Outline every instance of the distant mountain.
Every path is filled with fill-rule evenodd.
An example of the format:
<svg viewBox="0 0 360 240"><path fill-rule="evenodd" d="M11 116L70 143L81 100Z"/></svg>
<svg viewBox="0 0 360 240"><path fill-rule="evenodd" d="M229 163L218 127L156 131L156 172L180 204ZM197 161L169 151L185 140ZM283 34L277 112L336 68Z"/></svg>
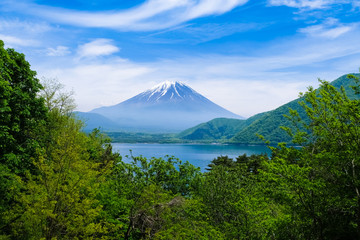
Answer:
<svg viewBox="0 0 360 240"><path fill-rule="evenodd" d="M79 113L93 126L99 125L104 131L125 131L142 132L178 132L206 121L220 117L241 119L242 117L227 110L214 103L185 84L180 82L171 82L167 81L114 106L102 107L98 108L86 113ZM99 115L103 117L102 121L98 121ZM105 119L112 124L107 125Z"/></svg>
<svg viewBox="0 0 360 240"><path fill-rule="evenodd" d="M80 112L75 112L75 114L78 119L83 121L85 125L84 128L85 131L88 132L92 131L95 128L101 128L101 130L110 131L117 131L121 130L123 131L127 131L127 129L126 128L122 128L115 122L101 115L96 113Z"/></svg>

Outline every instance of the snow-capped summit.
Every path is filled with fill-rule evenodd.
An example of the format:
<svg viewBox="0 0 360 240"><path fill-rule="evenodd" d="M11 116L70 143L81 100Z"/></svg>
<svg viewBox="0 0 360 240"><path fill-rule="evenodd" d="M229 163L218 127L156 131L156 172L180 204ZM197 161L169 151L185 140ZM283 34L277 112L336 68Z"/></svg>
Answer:
<svg viewBox="0 0 360 240"><path fill-rule="evenodd" d="M157 101L162 97L166 96L164 95L169 95L171 99L175 97L176 98L178 97L183 98L180 94L178 90L179 90L184 87L185 87L185 84L181 83L182 82L170 81L166 81L162 83L161 83L146 91L149 95L149 101L151 98L156 100ZM191 88L186 86L188 88L190 89Z"/></svg>
<svg viewBox="0 0 360 240"><path fill-rule="evenodd" d="M134 129L134 131L148 131L169 132L180 131L198 124L204 122L220 117L235 118L241 118L241 117L221 107L195 91L190 87L183 83L175 81L165 81L125 101L113 106L97 108L89 112L99 114L124 127L124 129Z"/></svg>
<svg viewBox="0 0 360 240"><path fill-rule="evenodd" d="M182 83L177 81L172 81L166 80L168 81L165 81L161 83L156 85L149 90L150 91L165 91L172 87L176 87L176 85L186 85Z"/></svg>
<svg viewBox="0 0 360 240"><path fill-rule="evenodd" d="M190 87L185 84L181 82L173 81L174 82L168 81L164 82L159 84L150 89L145 91L126 101L128 103L145 102L150 103L154 103L154 104L162 102L162 103L167 102L177 102L192 101L196 99L203 99L205 98Z"/></svg>

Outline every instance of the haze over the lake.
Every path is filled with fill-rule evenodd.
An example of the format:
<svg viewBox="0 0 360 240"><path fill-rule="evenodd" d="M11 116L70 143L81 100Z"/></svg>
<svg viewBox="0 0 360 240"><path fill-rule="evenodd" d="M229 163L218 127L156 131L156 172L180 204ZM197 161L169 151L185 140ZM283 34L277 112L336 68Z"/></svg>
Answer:
<svg viewBox="0 0 360 240"><path fill-rule="evenodd" d="M360 64L360 2L352 0L153 0L116 1L112 0L71 0L60 1L38 0L2 0L0 4L0 39L4 41L5 45L25 54L33 69L37 71L39 77L56 78L76 93L75 97L80 111L88 111L97 107L117 104L161 82L168 80L175 80L184 82L214 102L237 114L247 117L257 113L273 109L296 98L300 91L306 91L307 86L318 86L317 77L331 81L344 74L358 71Z"/></svg>

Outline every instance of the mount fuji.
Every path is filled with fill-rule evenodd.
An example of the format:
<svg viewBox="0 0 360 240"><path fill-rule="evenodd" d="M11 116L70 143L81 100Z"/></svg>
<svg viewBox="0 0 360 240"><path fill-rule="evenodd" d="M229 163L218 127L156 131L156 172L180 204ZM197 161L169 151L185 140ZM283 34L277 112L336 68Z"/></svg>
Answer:
<svg viewBox="0 0 360 240"><path fill-rule="evenodd" d="M180 82L174 82L166 81L125 101L115 105L111 106L96 108L89 112L85 113L78 112L79 116L84 119L87 124L87 131L91 128L99 127L105 131L120 131L143 132L160 132L165 133L178 132L201 123L220 117L243 119L242 117L227 110L214 103L185 84Z"/></svg>

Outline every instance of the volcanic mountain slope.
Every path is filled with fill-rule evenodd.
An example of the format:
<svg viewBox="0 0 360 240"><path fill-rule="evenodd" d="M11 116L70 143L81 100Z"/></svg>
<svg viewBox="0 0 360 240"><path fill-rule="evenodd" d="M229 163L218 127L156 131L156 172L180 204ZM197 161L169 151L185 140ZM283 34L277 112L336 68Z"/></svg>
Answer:
<svg viewBox="0 0 360 240"><path fill-rule="evenodd" d="M106 118L112 123L118 124L117 131L124 131L151 132L177 132L210 120L221 117L242 119L243 118L219 106L197 92L185 84L180 82L171 82L167 81L114 106L102 107L93 110L87 113L80 113L83 118L87 119L88 125L95 126L96 124L92 117L96 114ZM108 130L108 126L98 126L105 130ZM114 127L112 124L111 131L114 131Z"/></svg>

